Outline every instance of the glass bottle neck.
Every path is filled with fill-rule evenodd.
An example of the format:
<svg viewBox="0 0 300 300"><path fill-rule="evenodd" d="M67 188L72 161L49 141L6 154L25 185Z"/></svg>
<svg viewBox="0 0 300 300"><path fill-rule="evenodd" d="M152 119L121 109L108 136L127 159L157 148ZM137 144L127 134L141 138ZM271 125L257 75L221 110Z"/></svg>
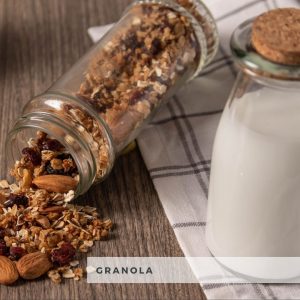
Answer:
<svg viewBox="0 0 300 300"><path fill-rule="evenodd" d="M269 60L264 57L257 52L253 47L251 43L251 35L254 18L244 22L237 27L233 33L231 39L230 45L232 54L234 59L236 63L243 71L251 76L260 80L268 82L270 84L280 84L285 85L284 81L288 82L289 81L300 82L300 70L299 66L295 65L295 66L276 63Z"/></svg>

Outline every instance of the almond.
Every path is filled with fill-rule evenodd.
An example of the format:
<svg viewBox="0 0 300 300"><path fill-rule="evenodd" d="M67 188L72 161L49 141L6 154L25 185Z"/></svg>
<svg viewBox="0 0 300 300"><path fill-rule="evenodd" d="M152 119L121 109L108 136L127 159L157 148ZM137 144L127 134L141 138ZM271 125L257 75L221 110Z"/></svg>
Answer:
<svg viewBox="0 0 300 300"><path fill-rule="evenodd" d="M21 277L28 280L35 279L39 277L48 271L52 266L52 264L48 258L47 254L40 252L33 252L35 253L31 253L24 256L17 262L16 266L19 273Z"/></svg>
<svg viewBox="0 0 300 300"><path fill-rule="evenodd" d="M15 263L11 261L11 260L4 256L0 256L0 283L8 285L14 283L19 277L19 276Z"/></svg>
<svg viewBox="0 0 300 300"><path fill-rule="evenodd" d="M69 190L73 190L75 189L77 185L77 181L73 178L69 176L59 175L45 175L37 177L33 180L33 184L35 184L38 188L48 190L46 191L60 193L65 193L69 191Z"/></svg>

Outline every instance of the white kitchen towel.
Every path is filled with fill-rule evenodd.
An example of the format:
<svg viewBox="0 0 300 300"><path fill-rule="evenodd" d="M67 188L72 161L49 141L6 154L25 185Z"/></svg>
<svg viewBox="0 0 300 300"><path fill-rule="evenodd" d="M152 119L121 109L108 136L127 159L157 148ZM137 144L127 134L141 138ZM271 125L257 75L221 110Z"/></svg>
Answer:
<svg viewBox="0 0 300 300"><path fill-rule="evenodd" d="M242 22L267 10L279 7L300 7L300 1L292 0L226 0L207 0L205 2L216 19L220 36L220 46L218 54L213 61L198 77L188 84L160 110L151 124L142 133L138 138L138 144L166 214L175 232L176 236L185 256L210 256L205 240L206 211L209 175L213 141L221 113L233 84L237 73L230 56L229 41L232 31ZM300 299L300 284L227 284L201 284L208 299ZM91 28L87 31L95 42L111 27L109 25Z"/></svg>

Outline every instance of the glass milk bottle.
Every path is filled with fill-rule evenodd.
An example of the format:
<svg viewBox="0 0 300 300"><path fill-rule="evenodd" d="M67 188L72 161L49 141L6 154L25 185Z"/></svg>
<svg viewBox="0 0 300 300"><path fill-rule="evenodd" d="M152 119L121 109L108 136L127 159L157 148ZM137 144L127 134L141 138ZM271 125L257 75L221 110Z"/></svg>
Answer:
<svg viewBox="0 0 300 300"><path fill-rule="evenodd" d="M253 20L246 21L234 31L231 41L231 50L240 72L224 110L216 135L213 152L210 182L207 224L207 243L212 254L217 257L295 257L300 256L300 118L300 45L293 39L299 38L299 32L295 31L300 21L300 10L294 9L273 10ZM271 264L261 265L262 269L252 272L241 264L228 266L242 273L260 277L284 276L275 268L278 261L274 260ZM286 276L294 276L293 272Z"/></svg>

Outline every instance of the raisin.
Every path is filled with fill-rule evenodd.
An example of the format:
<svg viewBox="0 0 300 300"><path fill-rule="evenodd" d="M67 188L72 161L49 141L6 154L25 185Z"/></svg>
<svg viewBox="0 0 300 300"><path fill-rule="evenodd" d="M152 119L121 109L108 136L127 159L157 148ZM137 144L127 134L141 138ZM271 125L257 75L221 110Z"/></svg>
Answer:
<svg viewBox="0 0 300 300"><path fill-rule="evenodd" d="M49 162L46 166L46 171L48 174L63 175L68 175L66 174L65 174L64 169L53 169L50 163Z"/></svg>
<svg viewBox="0 0 300 300"><path fill-rule="evenodd" d="M73 260L76 252L75 248L69 243L68 242L64 242L59 249L56 249L52 250L51 254L51 258L52 262L60 266L62 266L67 264Z"/></svg>
<svg viewBox="0 0 300 300"><path fill-rule="evenodd" d="M6 246L6 242L5 241L1 239L0 242L0 255L4 256L8 256L9 254L9 247Z"/></svg>
<svg viewBox="0 0 300 300"><path fill-rule="evenodd" d="M28 206L28 198L25 196L21 194L10 194L9 198L8 199L4 204L5 207L11 207L16 204L18 206L19 206L21 205L25 207Z"/></svg>
<svg viewBox="0 0 300 300"><path fill-rule="evenodd" d="M50 163L51 162L48 162L45 167L45 169L48 174L55 175L63 175L70 176L74 173L78 173L77 166L73 167L70 168L67 172L63 169L53 169ZM66 154L62 154L62 155L57 156L57 158L64 160L64 159L68 159L73 158L71 156ZM64 158L65 157L67 158Z"/></svg>
<svg viewBox="0 0 300 300"><path fill-rule="evenodd" d="M154 38L151 45L150 51L152 55L156 55L159 54L159 53L162 49L162 44L160 40L161 39L155 38Z"/></svg>
<svg viewBox="0 0 300 300"><path fill-rule="evenodd" d="M22 150L22 154L30 161L31 161L34 166L39 165L41 162L41 156L39 152L33 148L32 148L27 147Z"/></svg>
<svg viewBox="0 0 300 300"><path fill-rule="evenodd" d="M27 254L26 250L21 247L11 247L9 252L10 256L13 260L17 260L19 259L26 254Z"/></svg>
<svg viewBox="0 0 300 300"><path fill-rule="evenodd" d="M46 139L46 140L42 142L42 150L59 151L63 150L64 148L64 147L58 140L54 139Z"/></svg>
<svg viewBox="0 0 300 300"><path fill-rule="evenodd" d="M138 46L139 48L139 43L136 33L133 33L133 32L129 34L124 41L124 43L127 49L128 48L133 50L136 49Z"/></svg>

